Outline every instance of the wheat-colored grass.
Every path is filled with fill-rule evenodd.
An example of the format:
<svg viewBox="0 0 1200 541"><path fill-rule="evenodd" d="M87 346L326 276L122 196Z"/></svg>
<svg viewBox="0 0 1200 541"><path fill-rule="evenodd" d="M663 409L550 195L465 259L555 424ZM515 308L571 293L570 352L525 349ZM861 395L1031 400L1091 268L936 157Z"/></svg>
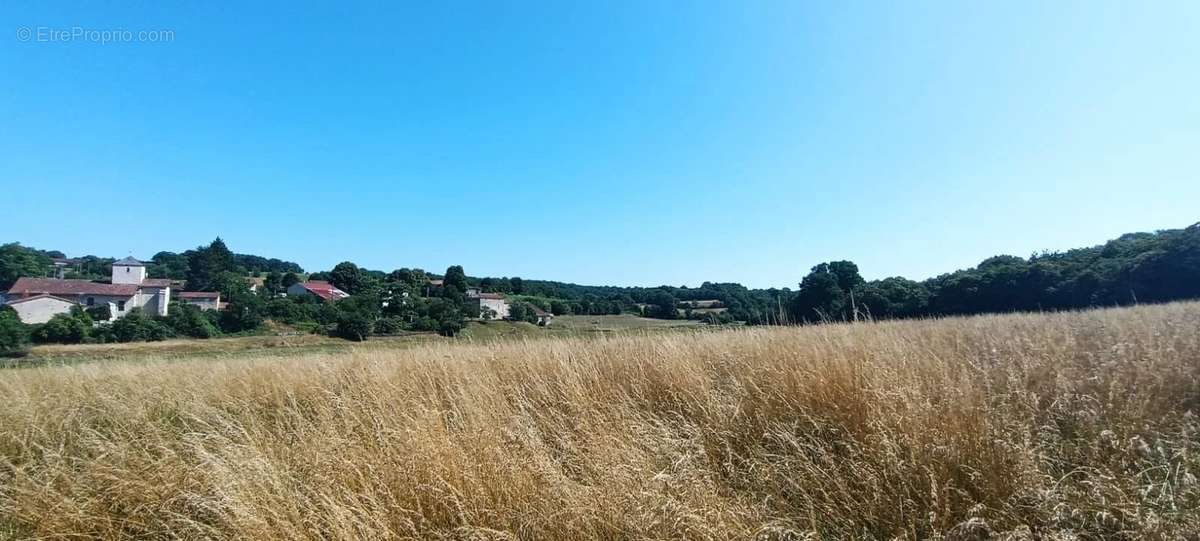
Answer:
<svg viewBox="0 0 1200 541"><path fill-rule="evenodd" d="M1094 539L1181 539L1200 530L1200 420L1200 303L1089 312L593 338L561 338L476 344L437 343L400 351L361 349L352 352L184 362L109 362L0 371L0 537L83 539L895 539Z"/></svg>

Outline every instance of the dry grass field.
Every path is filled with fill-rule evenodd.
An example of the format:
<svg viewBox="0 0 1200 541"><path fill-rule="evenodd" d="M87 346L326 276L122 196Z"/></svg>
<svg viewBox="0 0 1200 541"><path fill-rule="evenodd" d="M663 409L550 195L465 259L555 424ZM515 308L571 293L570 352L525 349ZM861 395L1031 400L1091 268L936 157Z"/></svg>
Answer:
<svg viewBox="0 0 1200 541"><path fill-rule="evenodd" d="M1193 539L1200 530L1200 303L1047 315L1012 315L930 321L513 340L482 343L433 342L404 349L373 348L187 361L112 361L0 371L0 538L109 539L764 539Z"/></svg>

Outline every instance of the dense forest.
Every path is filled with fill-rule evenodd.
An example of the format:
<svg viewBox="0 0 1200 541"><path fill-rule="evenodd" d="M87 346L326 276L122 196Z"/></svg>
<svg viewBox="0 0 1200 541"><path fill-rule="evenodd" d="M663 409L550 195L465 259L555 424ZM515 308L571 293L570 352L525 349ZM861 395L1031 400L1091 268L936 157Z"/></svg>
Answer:
<svg viewBox="0 0 1200 541"><path fill-rule="evenodd" d="M672 308L685 301L716 299L727 309L724 318L754 324L769 324L851 320L857 318L884 319L1022 311L1057 310L1200 298L1200 223L1184 229L1165 230L1152 233L1129 233L1099 246L1035 254L1028 258L1006 255L992 256L976 266L920 281L897 277L866 281L852 261L835 261L817 264L800 280L798 289L749 289L737 283L704 283L698 288L663 286L652 288L593 286L515 278L485 278L471 281L487 290L559 301L576 313L608 313L615 305L626 311L639 303L660 307L646 312L651 317L678 317Z"/></svg>
<svg viewBox="0 0 1200 541"><path fill-rule="evenodd" d="M433 331L452 336L477 314L470 313L465 295L468 288L503 294L510 300L513 319L535 321L533 306L557 314L633 314L666 319L689 317L713 323L792 324L1023 311L1059 310L1200 298L1200 223L1183 229L1127 234L1098 246L1021 257L999 254L972 267L920 281L897 277L866 281L851 261L832 261L816 265L798 282L798 289L750 289L736 283L705 282L696 288L668 286L650 287L591 286L516 277L469 277L460 266L450 266L442 275L405 267L388 272L364 269L349 261L307 276L297 263L231 252L221 239L182 253L158 252L148 263L149 277L182 280L191 291L220 291L229 307L219 312L205 312L184 303L172 303L169 315L160 319L136 313L108 324L94 324L108 317L80 309L39 326L21 325L9 309L0 310L0 347L31 337L40 342L156 340L172 336L207 337L260 331L267 320L360 341L371 335L413 331ZM63 252L40 250L13 243L0 246L0 290L5 290L20 276L52 276L52 258L64 258ZM288 286L306 279L327 280L352 296L336 303L282 295ZM74 260L65 277L102 281L108 279L113 259L85 255ZM254 292L247 281L250 276L261 279L262 288ZM698 300L715 309L692 311ZM441 280L441 285L431 288L431 280Z"/></svg>

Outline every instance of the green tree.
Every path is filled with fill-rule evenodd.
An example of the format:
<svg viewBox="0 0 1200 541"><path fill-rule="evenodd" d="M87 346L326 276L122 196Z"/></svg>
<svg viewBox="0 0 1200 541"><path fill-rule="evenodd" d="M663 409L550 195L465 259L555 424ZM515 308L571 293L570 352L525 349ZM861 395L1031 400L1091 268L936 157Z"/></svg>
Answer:
<svg viewBox="0 0 1200 541"><path fill-rule="evenodd" d="M847 319L851 304L849 291L842 288L841 283L853 287L863 283L854 263L844 262L823 263L812 268L811 272L801 280L799 291L792 303L791 312L797 322L843 321Z"/></svg>
<svg viewBox="0 0 1200 541"><path fill-rule="evenodd" d="M0 245L0 289L6 290L20 277L36 277L45 276L52 265L49 257L37 251L24 247L17 243Z"/></svg>
<svg viewBox="0 0 1200 541"><path fill-rule="evenodd" d="M284 275L275 271L270 271L264 279L263 287L270 295L277 295L285 289L283 285Z"/></svg>
<svg viewBox="0 0 1200 541"><path fill-rule="evenodd" d="M336 265L330 273L330 282L336 287L352 295L356 295L363 292L365 285L365 280L362 270L355 264L347 260Z"/></svg>
<svg viewBox="0 0 1200 541"><path fill-rule="evenodd" d="M148 276L154 278L187 279L188 270L188 257L184 255L171 252L162 251L153 256L147 270Z"/></svg>
<svg viewBox="0 0 1200 541"><path fill-rule="evenodd" d="M446 272L443 279L443 287L450 290L454 293L461 294L465 292L468 287L468 283L462 266L454 265L447 268Z"/></svg>
<svg viewBox="0 0 1200 541"><path fill-rule="evenodd" d="M21 322L17 314L10 306L0 306L0 356L7 356L20 355L27 351L30 341L29 331L26 325Z"/></svg>
<svg viewBox="0 0 1200 541"><path fill-rule="evenodd" d="M679 317L678 308L678 299L665 290L660 289L650 296L649 303L654 305L654 309L648 315L655 318L662 319L676 319ZM580 302L578 313L587 313L586 309Z"/></svg>
<svg viewBox="0 0 1200 541"><path fill-rule="evenodd" d="M247 293L234 296L220 313L219 325L222 332L235 333L255 330L262 326L264 319L264 303L257 295Z"/></svg>
<svg viewBox="0 0 1200 541"><path fill-rule="evenodd" d="M291 287L291 286L301 282L301 278L297 273L293 272L289 272L285 274L284 273L281 284L284 290Z"/></svg>
<svg viewBox="0 0 1200 541"><path fill-rule="evenodd" d="M220 331L199 307L184 303L172 303L169 307L169 313L163 322L173 330L174 334L195 338L206 339L219 335Z"/></svg>
<svg viewBox="0 0 1200 541"><path fill-rule="evenodd" d="M358 312L341 313L335 328L335 336L354 341L365 341L371 334L374 322L366 315Z"/></svg>
<svg viewBox="0 0 1200 541"><path fill-rule="evenodd" d="M202 247L188 253L187 288L196 291L215 291L215 278L222 273L238 273L233 254L219 236L208 247Z"/></svg>

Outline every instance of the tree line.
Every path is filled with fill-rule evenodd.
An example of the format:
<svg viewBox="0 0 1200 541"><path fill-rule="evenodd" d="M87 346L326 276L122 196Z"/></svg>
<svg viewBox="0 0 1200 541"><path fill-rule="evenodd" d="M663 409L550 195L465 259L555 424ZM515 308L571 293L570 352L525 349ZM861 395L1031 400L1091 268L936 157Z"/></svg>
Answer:
<svg viewBox="0 0 1200 541"><path fill-rule="evenodd" d="M426 330L454 336L475 313L466 293L471 287L508 296L511 319L537 321L534 307L557 315L574 314L590 315L632 313L659 318L695 317L713 323L741 322L752 325L793 324L1083 308L1200 298L1200 223L1187 228L1127 234L1097 246L1058 252L1043 252L1024 258L1008 255L993 256L973 267L918 281L897 277L867 281L852 261L830 261L813 266L794 289L751 289L736 283L705 282L698 287L675 286L643 287L592 286L516 277L469 277L460 266L450 266L442 275L415 268L402 268L387 272L365 269L346 261L306 278L329 281L352 296L332 304L307 296L281 296L290 285L305 279L302 268L295 263L232 252L219 237L208 245L181 253L159 252L147 269L151 277L185 280L189 291L219 291L229 307L219 312L203 312L191 305L174 302L167 317L157 318L135 312L111 324L94 324L108 316L79 309L41 326L16 327L11 309L0 311L0 349L18 339L55 342L150 340L175 336L204 337L258 332L269 319L300 328L361 341L373 335ZM7 289L19 276L48 276L52 257L63 257L62 252L37 250L13 243L0 246L0 287ZM113 260L86 256L71 273L93 279L106 279ZM715 301L725 311L689 311L687 301ZM263 287L256 292L245 282L248 275L263 277ZM431 286L431 280L442 280L439 287Z"/></svg>

